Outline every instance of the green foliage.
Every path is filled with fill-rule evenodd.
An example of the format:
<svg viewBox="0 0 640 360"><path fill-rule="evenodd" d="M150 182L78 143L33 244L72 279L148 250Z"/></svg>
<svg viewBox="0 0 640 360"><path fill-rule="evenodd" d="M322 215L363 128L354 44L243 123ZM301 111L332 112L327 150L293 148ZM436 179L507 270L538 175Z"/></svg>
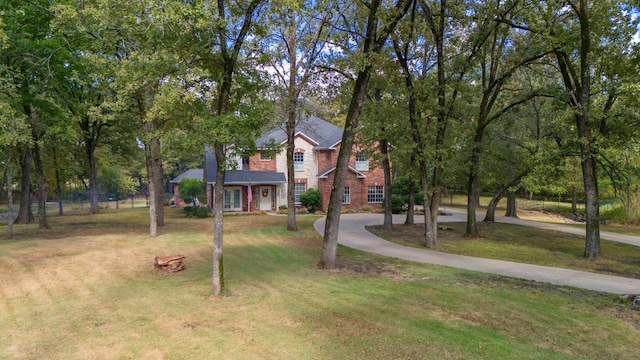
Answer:
<svg viewBox="0 0 640 360"><path fill-rule="evenodd" d="M316 189L311 188L306 191L300 195L300 202L307 208L308 212L313 213L320 209L321 203L321 192Z"/></svg>
<svg viewBox="0 0 640 360"><path fill-rule="evenodd" d="M407 204L405 200L405 197L398 195L393 194L391 198L392 206L392 213L394 214L398 214L402 212L407 210ZM383 207L384 205L384 200L383 202Z"/></svg>
<svg viewBox="0 0 640 360"><path fill-rule="evenodd" d="M205 206L188 206L183 209L183 210L187 217L192 218L192 217L201 218L206 218L211 216L213 211L209 208Z"/></svg>
<svg viewBox="0 0 640 360"><path fill-rule="evenodd" d="M196 198L204 196L205 192L205 186L204 182L198 179L194 178L183 178L179 183L179 188L180 196L185 202L190 203L195 203Z"/></svg>
<svg viewBox="0 0 640 360"><path fill-rule="evenodd" d="M123 198L136 192L138 184L137 181L124 171L123 167L118 164L111 165L105 165L100 168L98 174L98 188L101 193L110 196L115 196L119 198Z"/></svg>
<svg viewBox="0 0 640 360"><path fill-rule="evenodd" d="M408 176L400 176L395 179L392 183L392 187L391 189L393 196L398 196L402 200L404 204L408 204L409 196L409 187L410 181ZM423 201L422 193L418 192L420 187L416 186L416 193L414 194L415 204L421 205ZM398 202L401 200L392 200L392 204Z"/></svg>

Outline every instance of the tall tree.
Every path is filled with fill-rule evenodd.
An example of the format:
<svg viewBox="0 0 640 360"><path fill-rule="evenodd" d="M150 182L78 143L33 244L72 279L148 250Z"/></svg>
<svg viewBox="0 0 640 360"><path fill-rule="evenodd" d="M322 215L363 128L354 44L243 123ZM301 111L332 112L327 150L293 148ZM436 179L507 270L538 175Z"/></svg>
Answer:
<svg viewBox="0 0 640 360"><path fill-rule="evenodd" d="M318 265L320 269L333 269L336 263L338 232L343 191L353 144L361 110L364 102L369 81L374 68L373 58L380 53L391 33L395 28L400 20L405 15L411 4L411 0L398 0L391 9L385 9L381 0L374 0L361 6L357 11L365 11L366 19L364 24L358 24L357 22L344 24L349 31L356 31L348 37L348 41L352 41L352 36L358 36L359 48L357 58L357 75L354 85L348 109L342 140L339 151L324 232L322 253ZM364 33L358 33L360 28L364 28Z"/></svg>
<svg viewBox="0 0 640 360"><path fill-rule="evenodd" d="M294 141L297 127L307 118L301 115L300 104L300 97L309 92L310 84L321 70L318 66L326 57L327 49L327 43L332 33L330 25L333 5L328 1L312 2L301 0L292 2L277 3L272 7L273 17L274 36L265 38L265 46L271 54L271 65L275 73L276 82L281 93L283 129L287 137L285 147L287 163L287 229L291 231L297 231L294 183L295 185L295 175L293 159L295 148Z"/></svg>
<svg viewBox="0 0 640 360"><path fill-rule="evenodd" d="M554 52L557 68L561 76L566 94L564 98L569 107L573 110L573 121L575 126L580 157L585 198L586 230L584 257L594 259L601 257L600 232L599 194L597 173L599 132L603 127L603 117L595 117L593 113L593 91L592 87L593 75L598 65L594 58L598 55L606 56L608 48L619 47L616 39L625 39L630 43L634 29L626 15L631 9L627 2L576 0L567 0L553 4L557 7L551 9L558 19L548 26L549 34L554 42ZM612 103L608 101L604 103L605 110ZM616 74L606 74L611 78Z"/></svg>
<svg viewBox="0 0 640 360"><path fill-rule="evenodd" d="M18 100L26 122L29 126L33 142L23 143L20 156L21 182L20 208L17 221L25 223L34 219L30 209L31 201L31 170L35 160L38 191L38 215L40 228L48 228L45 205L46 193L40 152L41 140L47 128L47 111L52 108L46 95L53 68L59 59L58 55L61 40L51 35L50 24L52 18L48 2L43 0L24 2L11 0L0 3L0 11L3 15L2 29L4 47L0 49L0 71L4 79L15 87L14 100Z"/></svg>
<svg viewBox="0 0 640 360"><path fill-rule="evenodd" d="M508 87L517 71L545 56L547 51L539 47L532 34L528 36L521 36L507 24L514 13L520 10L516 3L486 2L478 12L483 19L478 36L485 38L480 49L478 58L479 66L477 87L480 93L477 107L478 111L474 118L474 133L469 162L467 189L467 223L465 237L479 237L476 219L476 212L479 198L480 164L483 148L483 139L488 128L505 114L527 102L537 95L537 89L525 90L516 90Z"/></svg>

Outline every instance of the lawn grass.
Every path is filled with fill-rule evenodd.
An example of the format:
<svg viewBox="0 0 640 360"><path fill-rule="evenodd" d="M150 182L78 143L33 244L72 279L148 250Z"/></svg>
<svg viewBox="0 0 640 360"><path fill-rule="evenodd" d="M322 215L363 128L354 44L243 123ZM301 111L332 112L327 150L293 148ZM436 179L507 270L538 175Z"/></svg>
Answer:
<svg viewBox="0 0 640 360"><path fill-rule="evenodd" d="M263 215L225 217L224 257L228 295L222 298L211 297L212 219L185 219L180 210L167 209L167 224L156 238L148 237L148 213L143 209L120 209L93 215L74 215L51 218L52 231L16 225L16 240L0 240L0 359L126 359L496 359L633 359L640 344L640 315L610 295L391 259L340 247L340 269L320 272L314 268L319 258L321 239L312 229L313 217L298 217L301 232L286 232L286 218ZM172 275L160 275L153 270L153 257L173 253L185 254L186 271Z"/></svg>
<svg viewBox="0 0 640 360"><path fill-rule="evenodd" d="M434 250L448 253L556 267L616 275L640 279L640 249L635 246L601 239L602 257L596 260L588 260L583 257L584 249L584 237L553 231L511 224L478 222L478 228L482 237L474 239L464 237L466 223L459 222L440 224L450 230L439 230L438 243ZM383 230L381 226L368 226L368 230L386 239L406 246L424 247L424 224L415 225L394 225L393 230Z"/></svg>

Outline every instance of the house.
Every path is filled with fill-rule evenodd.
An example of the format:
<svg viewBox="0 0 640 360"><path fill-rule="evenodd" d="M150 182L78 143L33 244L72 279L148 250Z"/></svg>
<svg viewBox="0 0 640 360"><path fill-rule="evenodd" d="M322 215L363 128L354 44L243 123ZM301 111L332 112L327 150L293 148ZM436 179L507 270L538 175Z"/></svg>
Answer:
<svg viewBox="0 0 640 360"><path fill-rule="evenodd" d="M281 205L287 206L287 169L286 154L284 148L274 156L270 156L266 146L272 142L282 145L286 145L286 133L281 129L274 129L255 141L259 152L247 158L237 159L235 170L227 170L225 176L224 211L276 211ZM295 132L294 165L295 175L294 184L296 204L299 204L299 195L312 187L321 191L322 197L322 208L327 209L340 146L342 140L343 128L316 117L311 116L299 124ZM384 174L382 169L374 166L370 161L370 157L354 148L343 193L343 209L357 209L367 205L373 208L380 208L384 194ZM207 186L207 205L213 208L213 187L215 182L216 168L215 158L211 149L205 151L205 174Z"/></svg>
<svg viewBox="0 0 640 360"><path fill-rule="evenodd" d="M204 180L204 169L189 169L184 172L173 179L172 178L169 182L172 187L172 192L174 195L174 205L177 207L184 207L192 204L187 203L180 197L179 186L180 181L186 178L193 178L198 179L202 181Z"/></svg>

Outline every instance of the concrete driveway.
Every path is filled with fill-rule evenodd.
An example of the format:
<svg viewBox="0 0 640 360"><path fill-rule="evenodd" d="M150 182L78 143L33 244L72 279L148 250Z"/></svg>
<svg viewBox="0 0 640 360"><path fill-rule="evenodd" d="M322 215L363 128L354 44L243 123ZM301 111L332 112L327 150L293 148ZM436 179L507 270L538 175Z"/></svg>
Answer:
<svg viewBox="0 0 640 360"><path fill-rule="evenodd" d="M357 214L341 214L338 239L339 244L360 250L392 257L424 263L433 264L518 278L617 294L640 294L640 280L573 270L473 257L451 254L425 249L404 246L389 242L372 234L364 228L368 225L382 225L384 217L382 213L361 213ZM584 236L584 229L577 228L560 224L554 224L500 217L496 216L496 222L503 222L564 232ZM640 246L640 238L638 237L607 232L601 232L601 239L617 241ZM447 210L450 215L440 216L437 221L444 222L466 221L466 213L459 211ZM314 227L320 234L324 233L325 217L314 222ZM394 215L393 222L399 224L404 223L405 215ZM415 216L416 223L424 221L422 216Z"/></svg>

